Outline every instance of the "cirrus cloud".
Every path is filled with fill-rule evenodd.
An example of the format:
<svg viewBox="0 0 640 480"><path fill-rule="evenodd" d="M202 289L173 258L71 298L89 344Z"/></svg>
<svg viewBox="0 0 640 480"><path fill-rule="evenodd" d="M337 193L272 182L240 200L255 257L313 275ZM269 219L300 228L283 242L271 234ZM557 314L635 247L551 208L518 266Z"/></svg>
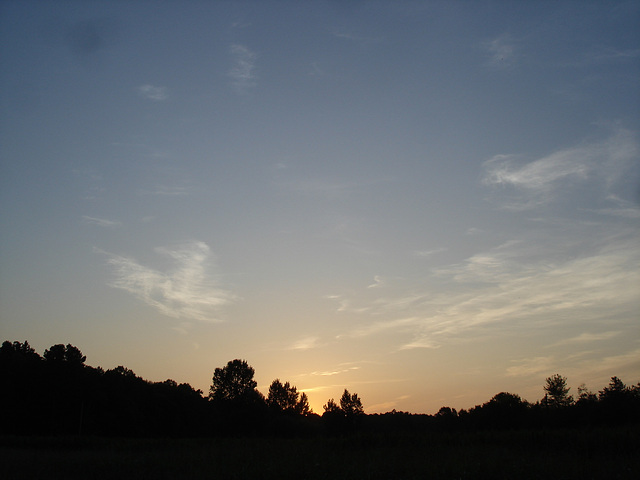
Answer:
<svg viewBox="0 0 640 480"><path fill-rule="evenodd" d="M108 256L108 265L112 268L116 278L109 285L126 291L164 315L185 321L190 320L215 322L220 321L218 314L219 309L233 301L235 297L232 293L218 285L214 278L208 271L210 252L208 245L203 242L194 242L175 248L156 248L155 252L171 260L175 267L165 272L142 265L132 258L99 251Z"/></svg>
<svg viewBox="0 0 640 480"><path fill-rule="evenodd" d="M146 85L139 86L138 89L139 94L145 98L154 101L165 101L168 97L168 89L165 87L156 86L149 84L144 84Z"/></svg>
<svg viewBox="0 0 640 480"><path fill-rule="evenodd" d="M238 93L246 93L248 89L256 86L255 65L257 55L247 47L243 45L235 44L231 46L230 51L234 58L234 63L228 74L232 80L232 84Z"/></svg>
<svg viewBox="0 0 640 480"><path fill-rule="evenodd" d="M563 192L567 192L590 180L599 188L599 192L589 191L589 200L600 202L607 198L611 198L612 192L638 160L639 147L634 133L618 127L611 136L601 141L583 144L558 150L545 156L523 164L517 155L497 155L484 163L485 173L483 184L496 188L509 189L514 197L502 199L504 208L510 210L527 210L548 203L556 198Z"/></svg>

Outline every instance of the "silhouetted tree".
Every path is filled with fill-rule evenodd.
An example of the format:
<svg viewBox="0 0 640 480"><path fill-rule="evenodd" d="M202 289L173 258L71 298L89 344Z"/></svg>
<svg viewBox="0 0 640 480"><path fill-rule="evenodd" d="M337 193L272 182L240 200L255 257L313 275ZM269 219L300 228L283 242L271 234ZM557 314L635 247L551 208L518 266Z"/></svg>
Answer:
<svg viewBox="0 0 640 480"><path fill-rule="evenodd" d="M546 379L544 399L532 406L513 393L501 392L485 403L466 411L443 407L434 415L415 415L395 411L380 415L365 415L360 398L345 389L339 401L328 399L321 419L312 413L306 395L288 382L282 383L278 378L272 382L266 399L257 391L253 368L243 360L234 360L215 370L208 402L201 391L170 379L162 382L148 382L122 365L106 371L85 365L86 358L78 348L70 344L53 345L41 356L27 343L4 341L0 346L0 434L76 435L81 434L129 436L195 436L225 433L234 435L263 433L290 436L316 434L321 426L330 434L346 434L358 428L365 432L423 432L444 427L488 429L581 427L595 425L635 425L640 423L640 383L629 387L619 377L612 377L610 383L595 395L582 384L578 389L577 402L573 402L566 378L556 374Z"/></svg>
<svg viewBox="0 0 640 480"><path fill-rule="evenodd" d="M616 376L612 376L609 384L603 390L599 392L599 399L605 401L613 399L617 400L618 399L627 397L631 392L622 381Z"/></svg>
<svg viewBox="0 0 640 480"><path fill-rule="evenodd" d="M346 429L346 423L344 413L340 407L333 398L328 400L326 404L323 407L322 419L327 432L332 435L343 433Z"/></svg>
<svg viewBox="0 0 640 480"><path fill-rule="evenodd" d="M18 341L4 341L0 347L0 433L28 434L38 432L43 420L43 408L48 391L46 387L46 377L44 373L42 359L26 340L23 344Z"/></svg>
<svg viewBox="0 0 640 480"><path fill-rule="evenodd" d="M111 375L123 377L128 378L138 378L134 372L130 369L127 368L123 366L118 366L113 369L110 369L105 372L107 375Z"/></svg>
<svg viewBox="0 0 640 480"><path fill-rule="evenodd" d="M302 392L296 406L296 412L301 415L306 416L313 414L313 412L309 404L308 398L306 393Z"/></svg>
<svg viewBox="0 0 640 480"><path fill-rule="evenodd" d="M444 406L439 409L435 416L436 425L443 429L449 430L455 427L457 423L458 417L458 413L455 408Z"/></svg>
<svg viewBox="0 0 640 480"><path fill-rule="evenodd" d="M337 405L334 399L330 399L326 402L328 403L323 406L324 412L325 413L333 413L338 412L342 413L341 409L340 409L339 405Z"/></svg>
<svg viewBox="0 0 640 480"><path fill-rule="evenodd" d="M46 427L51 434L68 434L82 432L85 405L88 394L87 389L87 377L89 371L84 364L86 358L78 348L70 344L57 344L44 351L44 369L45 377L43 383L49 395L47 409Z"/></svg>
<svg viewBox="0 0 640 480"><path fill-rule="evenodd" d="M46 361L50 363L62 363L65 359L65 346L62 344L57 344L52 346L48 349L46 349L43 356Z"/></svg>
<svg viewBox="0 0 640 480"><path fill-rule="evenodd" d="M362 403L357 394L350 394L346 388L340 399L340 405L336 404L335 400L331 399L323 406L324 410L322 417L330 433L343 433L349 430L353 430L359 423L360 418L364 415Z"/></svg>
<svg viewBox="0 0 640 480"><path fill-rule="evenodd" d="M282 384L279 379L275 379L270 386L266 401L268 406L275 411L285 413L294 413L298 402L298 397L299 395L295 386L291 386L288 381L284 384Z"/></svg>
<svg viewBox="0 0 640 480"><path fill-rule="evenodd" d="M578 388L578 397L577 402L581 402L583 403L587 402L592 403L596 402L598 398L597 395L592 392L587 388L586 384L582 383Z"/></svg>
<svg viewBox="0 0 640 480"><path fill-rule="evenodd" d="M68 365L78 366L82 366L86 360L86 358L78 348L70 344L65 345L61 344L57 344L44 351L44 359L51 364L60 363L64 363Z"/></svg>
<svg viewBox="0 0 640 480"><path fill-rule="evenodd" d="M0 347L0 362L6 362L17 358L39 360L42 359L33 348L29 344L27 340L23 343L16 341L12 342L8 341L4 341Z"/></svg>
<svg viewBox="0 0 640 480"><path fill-rule="evenodd" d="M216 424L215 428L221 433L230 434L236 434L254 432L261 430L267 417L267 410L264 396L256 389L257 383L253 378L255 370L244 360L236 359L228 362L225 367L215 369L209 395Z"/></svg>
<svg viewBox="0 0 640 480"><path fill-rule="evenodd" d="M345 389L341 397L340 402L340 407L347 419L354 420L358 417L364 414L364 410L361 401L356 393L350 395L349 390Z"/></svg>
<svg viewBox="0 0 640 480"><path fill-rule="evenodd" d="M565 407L571 405L574 399L568 393L570 389L567 385L567 379L559 374L555 374L547 378L545 381L544 391L546 392L542 402L543 405L553 407Z"/></svg>
<svg viewBox="0 0 640 480"><path fill-rule="evenodd" d="M447 418L454 418L458 416L458 414L455 408L453 408L444 406L439 409L440 410L436 413L436 417Z"/></svg>
<svg viewBox="0 0 640 480"><path fill-rule="evenodd" d="M234 359L236 360L229 361L225 367L215 369L210 390L209 399L216 401L222 401L240 403L251 403L259 394L256 390L257 382L253 379L255 371L245 360Z"/></svg>
<svg viewBox="0 0 640 480"><path fill-rule="evenodd" d="M527 416L530 406L527 402L521 399L519 395L507 392L500 392L493 397L481 406L474 408L471 412L473 418L480 426L491 428L517 428L526 425L527 421Z"/></svg>
<svg viewBox="0 0 640 480"><path fill-rule="evenodd" d="M311 412L306 394L304 393L300 394L295 386L290 385L289 382L282 384L279 379L275 379L270 386L266 402L272 411L281 413L307 415Z"/></svg>
<svg viewBox="0 0 640 480"><path fill-rule="evenodd" d="M609 424L634 423L640 422L640 384L633 387L627 387L620 378L615 376L611 378L609 385L598 393L599 403L599 408L604 422Z"/></svg>

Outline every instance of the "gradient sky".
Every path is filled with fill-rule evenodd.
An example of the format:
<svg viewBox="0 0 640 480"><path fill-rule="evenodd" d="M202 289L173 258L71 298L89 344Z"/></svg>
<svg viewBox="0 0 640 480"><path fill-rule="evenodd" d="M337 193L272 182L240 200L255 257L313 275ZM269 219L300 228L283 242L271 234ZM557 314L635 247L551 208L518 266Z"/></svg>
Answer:
<svg viewBox="0 0 640 480"><path fill-rule="evenodd" d="M440 407L469 408L507 390L534 402L542 397L544 379L557 372L568 377L574 395L581 382L596 392L615 374L630 385L640 381L640 5L636 2L390 2L3 1L0 7L0 205L0 331L2 339L28 341L41 353L55 343L73 343L87 355L87 364L108 369L122 364L150 381L171 379L208 391L214 369L237 357L253 365L262 393L275 377L307 392L315 412L345 388L360 395L367 413L398 410L434 414Z"/></svg>

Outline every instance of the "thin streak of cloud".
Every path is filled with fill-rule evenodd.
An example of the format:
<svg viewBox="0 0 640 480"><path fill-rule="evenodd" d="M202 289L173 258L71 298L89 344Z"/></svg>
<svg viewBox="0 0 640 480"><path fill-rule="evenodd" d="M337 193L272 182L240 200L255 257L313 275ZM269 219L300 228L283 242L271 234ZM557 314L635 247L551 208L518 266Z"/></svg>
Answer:
<svg viewBox="0 0 640 480"><path fill-rule="evenodd" d="M351 306L352 304L351 300L347 299L342 296L327 296L323 297L326 298L338 301L338 307L335 312L363 313L365 313L371 309L368 307L355 308Z"/></svg>
<svg viewBox="0 0 640 480"><path fill-rule="evenodd" d="M146 84L138 87L138 91L140 95L147 99L158 102L166 100L168 97L168 88L164 87L155 86L150 84Z"/></svg>
<svg viewBox="0 0 640 480"><path fill-rule="evenodd" d="M614 205L608 208L593 209L592 211L595 213L632 219L636 219L640 218L640 207L613 194L608 196L606 200L610 202Z"/></svg>
<svg viewBox="0 0 640 480"><path fill-rule="evenodd" d="M94 217L86 216L86 215L82 217L84 222L88 224L98 226L104 228L114 228L122 226L122 222L105 219Z"/></svg>
<svg viewBox="0 0 640 480"><path fill-rule="evenodd" d="M314 376L333 376L352 371L357 370L361 369L360 368L359 366L355 366L351 367L337 370L327 371L318 371L310 372L309 375Z"/></svg>
<svg viewBox="0 0 640 480"><path fill-rule="evenodd" d="M563 340L557 342L550 346L551 347L563 346L567 345L582 344L603 341L608 340L621 334L621 331L608 331L610 332L594 333L584 332L577 336Z"/></svg>
<svg viewBox="0 0 640 480"><path fill-rule="evenodd" d="M513 365L506 369L506 377L537 377L542 378L562 368L562 372L588 372L595 378L602 376L602 380L614 373L622 376L627 372L636 372L640 366L640 348L635 348L617 354L604 356L593 351L581 351L572 354L558 356L554 355L523 358L510 361Z"/></svg>
<svg viewBox="0 0 640 480"><path fill-rule="evenodd" d="M315 348L319 346L318 342L319 338L314 336L305 337L300 339L293 343L289 348L291 350L307 350Z"/></svg>
<svg viewBox="0 0 640 480"><path fill-rule="evenodd" d="M140 191L140 195L147 195L170 196L187 196L193 193L194 189L188 186L177 186L157 185L151 190L144 190Z"/></svg>
<svg viewBox="0 0 640 480"><path fill-rule="evenodd" d="M523 359L514 361L515 365L507 368L507 376L523 377L524 376L539 375L546 374L555 370L556 360L554 356L548 356L544 357L536 357Z"/></svg>
<svg viewBox="0 0 640 480"><path fill-rule="evenodd" d="M488 172L484 182L489 185L510 185L530 190L547 191L553 183L568 177L576 177L584 180L591 168L590 163L596 153L592 149L578 148L573 148L554 153L549 156L529 163L521 167L517 166L514 161L515 157L511 155L497 155L484 164Z"/></svg>
<svg viewBox="0 0 640 480"><path fill-rule="evenodd" d="M593 210L593 212L605 215L621 217L631 219L640 219L640 207L634 207L627 208L608 208Z"/></svg>
<svg viewBox="0 0 640 480"><path fill-rule="evenodd" d="M246 93L248 89L252 88L256 86L255 63L258 56L244 45L235 44L231 46L230 51L234 58L234 63L228 74L232 80L232 84L238 93Z"/></svg>
<svg viewBox="0 0 640 480"><path fill-rule="evenodd" d="M608 138L602 141L585 144L559 150L539 159L522 164L516 155L497 155L484 163L485 173L483 184L492 187L512 188L516 195L515 199L504 202L503 208L514 210L525 210L548 203L561 193L570 190L573 185L584 183L590 179L598 182L603 190L602 197L611 196L609 191L623 179L632 165L637 162L639 149L635 133L619 128Z"/></svg>
<svg viewBox="0 0 640 480"><path fill-rule="evenodd" d="M627 369L637 373L640 368L640 348L636 348L636 349L616 355L612 355L601 358L594 359L583 362L582 367L591 371L606 372L616 372L618 373Z"/></svg>
<svg viewBox="0 0 640 480"><path fill-rule="evenodd" d="M220 321L217 315L220 308L236 299L232 293L220 287L207 271L211 249L203 242L194 242L175 249L159 248L155 252L174 261L175 268L165 273L143 265L131 258L103 252L108 258L107 263L112 268L116 278L109 285L126 291L164 315L183 320L180 330L184 330L189 320L215 322Z"/></svg>
<svg viewBox="0 0 640 480"><path fill-rule="evenodd" d="M415 251L414 254L415 256L424 258L432 256L436 254L444 252L448 250L445 246L440 248L433 249L427 250L423 250Z"/></svg>
<svg viewBox="0 0 640 480"><path fill-rule="evenodd" d="M346 32L335 31L331 34L337 38L349 41L354 42L362 46L383 42L383 40L379 38L369 37L358 35L352 33Z"/></svg>
<svg viewBox="0 0 640 480"><path fill-rule="evenodd" d="M588 67L594 65L598 65L615 63L629 61L633 61L640 57L640 49L618 49L607 47L604 47L585 53L579 60L565 63L564 66L571 67Z"/></svg>
<svg viewBox="0 0 640 480"><path fill-rule="evenodd" d="M400 329L407 331L414 330L416 326L420 325L422 323L422 319L418 317L411 317L400 319L379 321L374 323L351 330L349 333L339 335L338 338L355 338L378 334L388 331L396 331Z"/></svg>
<svg viewBox="0 0 640 480"><path fill-rule="evenodd" d="M526 329L547 328L572 317L572 322L592 322L605 317L617 324L623 333L629 326L629 317L638 307L637 286L640 282L640 249L633 231L618 238L609 238L606 245L564 261L559 257L552 261L547 254L531 257L530 245L520 242L508 242L494 249L471 256L466 262L432 270L431 280L448 286L446 290L375 299L363 305L342 297L349 309L365 308L369 315L383 315L385 319L352 328L338 337L359 337L397 332L412 335L413 339L402 345L400 349L437 348L443 344L505 331L505 326L516 324ZM596 339L588 336L580 340Z"/></svg>
<svg viewBox="0 0 640 480"><path fill-rule="evenodd" d="M507 322L527 321L530 329L535 323L545 328L556 319L571 317L584 321L617 314L624 317L637 306L638 298L636 285L640 284L640 252L637 246L624 242L618 245L611 245L591 255L555 264L544 263L531 265L523 264L505 258L485 256L492 259L490 268L480 268L472 261L465 265L460 272L450 271L451 278L457 281L474 282L468 292L452 296L449 305L425 316L421 329L412 346L420 346L418 341L425 340L428 346L434 345L434 339L442 341L453 336L457 337L471 330L486 329L489 325L499 328ZM476 282L485 282L486 287L482 287Z"/></svg>

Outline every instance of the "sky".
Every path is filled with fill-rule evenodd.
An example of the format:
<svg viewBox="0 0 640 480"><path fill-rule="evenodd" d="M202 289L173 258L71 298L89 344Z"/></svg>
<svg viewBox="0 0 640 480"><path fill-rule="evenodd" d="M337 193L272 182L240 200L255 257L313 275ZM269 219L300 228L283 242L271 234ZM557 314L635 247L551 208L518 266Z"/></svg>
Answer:
<svg viewBox="0 0 640 480"><path fill-rule="evenodd" d="M524 2L496 1L240 1L3 1L0 5L0 330L2 340L28 341L39 353L59 342L81 348L89 365L110 369L122 364L149 381L177 380L208 393L214 369L238 357L254 367L259 390L266 394L272 380L288 381L306 393L315 412L346 389L359 395L368 414L395 410L433 414L442 406L468 409L505 390L533 402L543 397L544 378L558 373L566 377L574 395L580 383L597 392L616 374L628 385L640 382L640 5L636 1Z"/></svg>

